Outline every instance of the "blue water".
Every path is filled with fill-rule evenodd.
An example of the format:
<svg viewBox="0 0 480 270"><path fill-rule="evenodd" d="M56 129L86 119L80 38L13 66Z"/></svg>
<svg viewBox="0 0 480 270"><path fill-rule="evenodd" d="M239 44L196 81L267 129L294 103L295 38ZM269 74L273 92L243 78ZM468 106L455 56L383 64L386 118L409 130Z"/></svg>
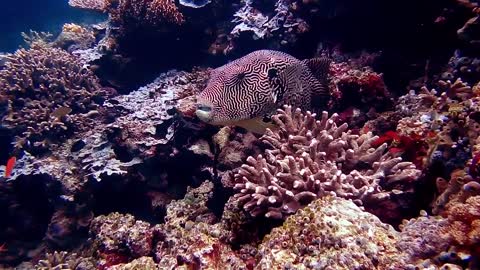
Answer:
<svg viewBox="0 0 480 270"><path fill-rule="evenodd" d="M47 31L57 35L60 32L63 24L69 22L74 22L79 24L86 23L95 23L104 20L105 16L98 14L72 8L68 5L68 0L22 0L6 1L1 1L0 26L0 52L12 52L17 49L20 45L24 45L20 32L27 32L31 29L37 31Z"/></svg>

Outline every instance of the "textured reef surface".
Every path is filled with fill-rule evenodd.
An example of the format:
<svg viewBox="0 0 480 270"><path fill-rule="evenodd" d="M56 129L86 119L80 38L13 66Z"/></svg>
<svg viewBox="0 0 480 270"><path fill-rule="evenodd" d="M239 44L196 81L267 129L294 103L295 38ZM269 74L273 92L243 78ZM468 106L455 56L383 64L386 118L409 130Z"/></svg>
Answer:
<svg viewBox="0 0 480 270"><path fill-rule="evenodd" d="M138 270L142 269L480 269L480 4L473 0L430 1L316 0L233 0L69 0L70 7L107 14L107 21L91 25L65 24L58 36L33 31L23 35L28 46L0 56L0 269ZM263 72L260 62L248 61L248 67L233 64L227 69L215 69L258 49L280 50L298 59L330 58L331 63L324 82L329 101L321 108L309 107L295 108L273 96L274 111L261 120L270 127L262 134L250 132L247 125L209 125L198 117L197 97L219 76L255 90L254 72ZM218 96L247 103L249 92L215 87L217 91L231 91ZM272 94L281 93L282 71L279 66L260 77L278 83ZM315 77L314 62L294 61L296 66ZM290 87L295 81L295 68L288 68ZM254 106L266 106L259 98Z"/></svg>

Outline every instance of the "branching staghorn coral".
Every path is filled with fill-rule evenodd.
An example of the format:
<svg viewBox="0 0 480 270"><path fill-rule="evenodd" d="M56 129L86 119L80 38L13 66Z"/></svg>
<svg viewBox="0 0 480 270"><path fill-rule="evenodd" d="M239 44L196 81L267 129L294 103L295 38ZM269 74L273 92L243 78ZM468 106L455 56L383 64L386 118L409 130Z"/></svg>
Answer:
<svg viewBox="0 0 480 270"><path fill-rule="evenodd" d="M37 44L41 44L47 46L48 46L49 41L50 43L54 35L48 32L38 32L30 29L28 33L24 32L20 33L23 38L25 43L29 46L36 43Z"/></svg>
<svg viewBox="0 0 480 270"><path fill-rule="evenodd" d="M389 192L385 188L404 182L410 182L416 179L420 173L411 162L402 162L401 158L391 158L388 154L384 154L387 146L384 144L375 149L371 145L378 137L371 134L355 135L350 132L346 123L337 127L335 121L338 115L334 114L329 118L327 112L323 113L320 120L315 120L315 114L308 112L304 114L298 109L293 112L291 106L287 106L276 115L271 118L279 126L279 130L274 131L268 130L261 140L273 148L266 150L264 155L247 158L247 163L242 165L235 177L237 183L234 188L240 192L236 196L240 205L253 216L265 214L266 217L282 219L316 199L332 193L344 198L351 199L359 205L381 201L389 198Z"/></svg>

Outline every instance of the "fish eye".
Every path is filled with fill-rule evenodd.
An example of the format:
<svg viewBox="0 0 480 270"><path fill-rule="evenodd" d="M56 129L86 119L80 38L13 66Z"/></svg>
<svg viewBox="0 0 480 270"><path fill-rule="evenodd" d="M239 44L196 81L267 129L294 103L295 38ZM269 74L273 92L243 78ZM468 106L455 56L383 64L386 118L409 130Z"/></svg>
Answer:
<svg viewBox="0 0 480 270"><path fill-rule="evenodd" d="M243 72L237 74L237 79L239 80L243 80L245 77L245 73Z"/></svg>
<svg viewBox="0 0 480 270"><path fill-rule="evenodd" d="M267 115L265 115L264 117L263 115L262 121L266 123L268 123L272 121L271 116Z"/></svg>
<svg viewBox="0 0 480 270"><path fill-rule="evenodd" d="M277 77L278 73L278 70L274 68L270 68L272 69L268 69L267 74L269 78L272 78Z"/></svg>

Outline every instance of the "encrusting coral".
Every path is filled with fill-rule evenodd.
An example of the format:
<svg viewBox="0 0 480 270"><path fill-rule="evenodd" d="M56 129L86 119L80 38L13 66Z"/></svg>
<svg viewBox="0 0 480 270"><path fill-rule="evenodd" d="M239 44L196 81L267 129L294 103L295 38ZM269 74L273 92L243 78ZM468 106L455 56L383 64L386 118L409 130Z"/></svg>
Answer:
<svg viewBox="0 0 480 270"><path fill-rule="evenodd" d="M383 223L375 216L362 210L352 202L344 199L331 196L327 196L313 202L293 215L287 218L282 227L273 229L271 233L265 237L259 248L257 257L259 261L255 269L406 269L406 255L394 245L400 234L390 226Z"/></svg>
<svg viewBox="0 0 480 270"><path fill-rule="evenodd" d="M223 242L221 237L225 234L225 230L221 224L216 222L216 218L208 208L206 204L213 194L213 184L206 180L200 187L189 189L183 200L173 201L167 208L167 215L165 218L165 224L157 225L154 229L156 236L159 240L157 244L155 253L156 257L159 261L158 265L160 269L245 269L245 262L234 252L230 246Z"/></svg>
<svg viewBox="0 0 480 270"><path fill-rule="evenodd" d="M291 107L287 106L283 110L279 110L279 114L272 117L273 121L279 126L279 130L269 131L260 139L270 145L272 149L266 150L264 155L247 158L247 163L242 166L235 177L237 182L234 188L240 192L235 195L240 205L254 216L265 214L265 216L280 219L292 214L312 201L332 193L340 197L354 200L358 205L371 206L389 198L393 186L411 185L418 177L420 173L411 162L402 162L401 158L393 158L384 153L386 149L386 143L374 149L372 144L378 137L368 133L360 135L355 135L348 131L348 125L345 123L337 127L335 121L338 115L334 114L330 119L325 111L322 115L321 120L316 120L315 115L308 112L304 114L298 109L293 112ZM401 193L401 190L394 190L395 193Z"/></svg>
<svg viewBox="0 0 480 270"><path fill-rule="evenodd" d="M102 215L95 218L90 225L90 234L92 242L92 249L97 250L96 256L99 262L98 266L102 269L153 269L157 268L162 269L190 268L201 269L245 269L245 264L230 247L220 239L225 234L222 224L216 223L216 218L206 205L213 193L213 183L206 181L196 188L189 188L183 199L172 201L168 206L164 224L151 226L148 222L137 220L130 214L111 213L107 216ZM152 260L151 255L156 259L157 264ZM135 266L148 268L128 268Z"/></svg>
<svg viewBox="0 0 480 270"><path fill-rule="evenodd" d="M448 222L440 217L428 216L425 211L421 211L420 217L409 219L411 220L404 220L400 226L401 232L400 236L396 244L399 249L404 251L409 257L411 262L417 264L434 257L438 255L443 251L448 250L451 240L448 234L441 233L447 226Z"/></svg>
<svg viewBox="0 0 480 270"><path fill-rule="evenodd" d="M130 214L123 215L119 213L112 213L107 216L102 215L95 218L90 225L90 231L91 237L94 243L98 248L98 255L101 259L100 264L106 266L113 263L114 260L117 264L128 262L128 258L137 258L149 255L153 247L153 234L151 226L148 222L137 220Z"/></svg>
<svg viewBox="0 0 480 270"><path fill-rule="evenodd" d="M400 227L401 230L400 237L397 243L398 248L406 252L409 256L409 261L415 264L419 267L430 267L427 269L437 269L435 265L449 264L456 267L452 269L477 269L480 255L479 242L480 196L473 196L468 198L465 202L450 202L443 211L441 216L429 216L426 211L421 211L419 217L408 220L404 220ZM466 268L457 268L461 266L469 266Z"/></svg>

